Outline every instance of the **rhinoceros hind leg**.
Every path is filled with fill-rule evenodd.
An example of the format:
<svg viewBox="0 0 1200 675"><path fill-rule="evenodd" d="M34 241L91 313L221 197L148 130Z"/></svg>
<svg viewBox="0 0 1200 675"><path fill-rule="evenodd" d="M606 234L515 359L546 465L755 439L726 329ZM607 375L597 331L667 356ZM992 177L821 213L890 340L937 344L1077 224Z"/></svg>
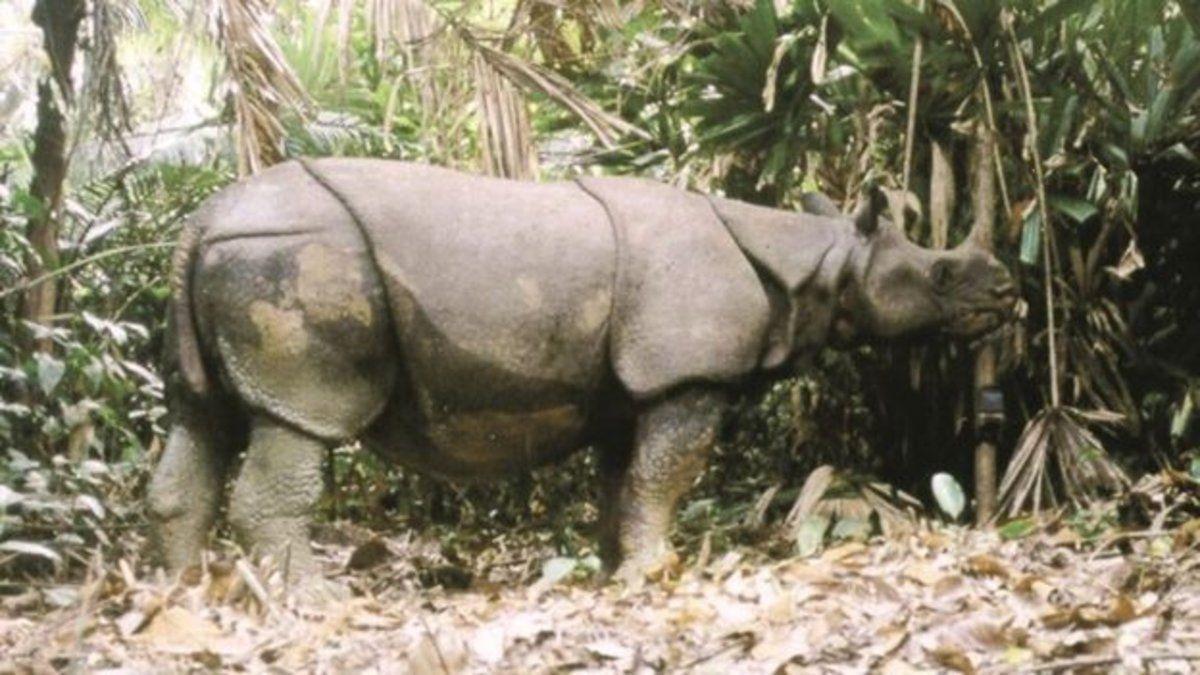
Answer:
<svg viewBox="0 0 1200 675"><path fill-rule="evenodd" d="M640 583L646 574L660 568L673 557L668 538L677 502L704 468L710 450L715 441L726 406L726 397L721 391L705 388L691 388L662 399L639 414L632 458L622 483L619 504L619 546L622 560L615 576L625 581Z"/></svg>
<svg viewBox="0 0 1200 675"><path fill-rule="evenodd" d="M610 574L615 571L621 560L620 535L621 500L623 485L632 457L632 433L611 433L597 444L598 471L601 483L600 490L600 514L597 532L599 554L606 573Z"/></svg>
<svg viewBox="0 0 1200 675"><path fill-rule="evenodd" d="M323 488L322 464L327 450L326 443L264 416L256 416L252 422L249 446L231 495L229 517L235 533L254 554L270 555L291 581L299 580L320 571L309 547L309 527L312 515Z"/></svg>
<svg viewBox="0 0 1200 675"><path fill-rule="evenodd" d="M151 478L147 496L151 546L154 554L173 572L198 562L218 512L231 457L236 455L237 434L228 430L236 426L233 420L208 404L182 399L176 406L176 418L172 426L164 452Z"/></svg>

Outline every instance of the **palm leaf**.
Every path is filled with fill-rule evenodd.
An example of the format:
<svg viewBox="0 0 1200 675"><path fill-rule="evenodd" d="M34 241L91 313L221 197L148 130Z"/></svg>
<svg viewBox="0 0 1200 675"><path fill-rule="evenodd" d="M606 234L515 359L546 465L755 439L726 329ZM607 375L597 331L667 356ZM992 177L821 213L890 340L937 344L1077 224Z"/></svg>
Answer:
<svg viewBox="0 0 1200 675"><path fill-rule="evenodd" d="M212 19L216 27L217 40L225 57L226 85L235 116L235 130L239 175L254 173L281 160L283 156L284 127L280 115L286 109L299 109L307 104L307 95L267 26L267 7L259 0L216 0Z"/></svg>
<svg viewBox="0 0 1200 675"><path fill-rule="evenodd" d="M1059 406L1046 408L1030 421L1018 442L999 489L1000 514L1011 518L1027 508L1039 514L1044 502L1051 507L1066 502L1078 508L1088 507L1130 487L1130 480L1122 469L1109 458L1098 438L1084 425L1090 414L1072 408Z"/></svg>

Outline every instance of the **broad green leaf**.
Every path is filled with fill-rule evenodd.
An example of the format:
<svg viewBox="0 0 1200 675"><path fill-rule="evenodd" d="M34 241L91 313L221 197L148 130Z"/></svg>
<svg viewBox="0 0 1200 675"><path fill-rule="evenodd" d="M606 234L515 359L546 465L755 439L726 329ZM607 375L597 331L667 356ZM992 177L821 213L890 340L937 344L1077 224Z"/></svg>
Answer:
<svg viewBox="0 0 1200 675"><path fill-rule="evenodd" d="M53 391L63 378L65 371L65 364L61 361L43 353L38 353L35 357L38 385L44 394L49 395Z"/></svg>
<svg viewBox="0 0 1200 675"><path fill-rule="evenodd" d="M1041 220L1038 213L1034 212L1024 220L1022 231L1020 250L1020 259L1023 264L1030 266L1036 265L1041 251Z"/></svg>
<svg viewBox="0 0 1200 675"><path fill-rule="evenodd" d="M1079 101L1078 95L1064 91L1056 97L1052 106L1049 117L1045 123L1047 129L1041 149L1044 157L1050 157L1062 151L1074 123Z"/></svg>
<svg viewBox="0 0 1200 675"><path fill-rule="evenodd" d="M952 519L957 520L965 508L965 496L962 488L955 478L948 473L940 472L931 477L931 486L933 494L940 509Z"/></svg>
<svg viewBox="0 0 1200 675"><path fill-rule="evenodd" d="M1060 0L1043 11L1033 20L1016 29L1017 36L1023 40L1031 36L1035 36L1041 31L1049 27L1057 30L1060 24L1071 16L1091 7L1096 4L1093 0Z"/></svg>
<svg viewBox="0 0 1200 675"><path fill-rule="evenodd" d="M55 551L46 546L37 543L14 540L8 540L10 541L0 542L0 553L9 553L34 556L49 560L56 565L60 564L62 560L61 556Z"/></svg>
<svg viewBox="0 0 1200 675"><path fill-rule="evenodd" d="M1052 194L1047 197L1047 202L1049 207L1070 218L1077 223L1082 224L1098 213L1098 208L1088 201L1060 194Z"/></svg>
<svg viewBox="0 0 1200 675"><path fill-rule="evenodd" d="M702 519L706 520L711 519L714 511L715 500L710 498L696 500L688 504L683 510L679 517L680 521L685 522L694 522Z"/></svg>
<svg viewBox="0 0 1200 675"><path fill-rule="evenodd" d="M564 557L557 557L547 560L542 567L542 575L537 583L541 586L546 587L553 586L565 578L575 570L577 562L574 558Z"/></svg>
<svg viewBox="0 0 1200 675"><path fill-rule="evenodd" d="M999 528L998 533L1004 540L1011 540L1023 538L1035 530L1036 526L1036 522L1032 519L1028 518L1013 520Z"/></svg>
<svg viewBox="0 0 1200 675"><path fill-rule="evenodd" d="M85 511L90 513L100 519L104 518L105 510L101 502L91 495L82 494L75 497L73 504L73 508L77 511Z"/></svg>
<svg viewBox="0 0 1200 675"><path fill-rule="evenodd" d="M1189 475L1195 480L1200 481L1200 456L1191 459L1189 470Z"/></svg>
<svg viewBox="0 0 1200 675"><path fill-rule="evenodd" d="M940 25L932 15L926 12L922 12L911 4L902 0L888 0L885 7L888 14L900 25L910 30L917 31L927 34L932 34L940 30Z"/></svg>
<svg viewBox="0 0 1200 675"><path fill-rule="evenodd" d="M75 605L79 600L80 593L78 587L70 586L55 586L46 589L43 593L47 603L52 606L57 608L62 609Z"/></svg>
<svg viewBox="0 0 1200 675"><path fill-rule="evenodd" d="M1181 438L1185 433L1194 411L1193 397L1190 391L1183 398L1183 400L1172 419L1170 427L1170 434L1172 438Z"/></svg>
<svg viewBox="0 0 1200 675"><path fill-rule="evenodd" d="M827 516L816 514L811 514L802 520L796 530L795 538L798 556L814 556L821 548L830 522Z"/></svg>
<svg viewBox="0 0 1200 675"><path fill-rule="evenodd" d="M748 46L752 49L759 60L766 62L770 60L777 34L777 22L774 0L758 0L754 9L746 17L742 24Z"/></svg>
<svg viewBox="0 0 1200 675"><path fill-rule="evenodd" d="M1195 37L1200 39L1200 0L1179 0L1178 4L1187 20Z"/></svg>
<svg viewBox="0 0 1200 675"><path fill-rule="evenodd" d="M1104 160L1112 169L1121 170L1127 169L1129 165L1128 155L1125 149L1115 143L1109 142L1105 142L1100 145L1100 152Z"/></svg>
<svg viewBox="0 0 1200 675"><path fill-rule="evenodd" d="M19 504L25 500L25 496L13 490L6 485L0 484L0 515L10 506Z"/></svg>
<svg viewBox="0 0 1200 675"><path fill-rule="evenodd" d="M869 520L861 518L848 518L839 518L831 533L831 537L836 540L851 540L864 541L869 538L872 530L871 524Z"/></svg>
<svg viewBox="0 0 1200 675"><path fill-rule="evenodd" d="M1147 146L1154 146L1156 141L1165 135L1164 130L1167 120L1171 114L1175 97L1172 89L1168 87L1157 90L1153 96L1146 118L1143 143Z"/></svg>
<svg viewBox="0 0 1200 675"><path fill-rule="evenodd" d="M1106 52L1105 45L1101 44L1092 45L1092 51L1096 56L1110 82L1118 91L1126 104L1139 101L1133 94L1126 78L1115 65L1111 61Z"/></svg>

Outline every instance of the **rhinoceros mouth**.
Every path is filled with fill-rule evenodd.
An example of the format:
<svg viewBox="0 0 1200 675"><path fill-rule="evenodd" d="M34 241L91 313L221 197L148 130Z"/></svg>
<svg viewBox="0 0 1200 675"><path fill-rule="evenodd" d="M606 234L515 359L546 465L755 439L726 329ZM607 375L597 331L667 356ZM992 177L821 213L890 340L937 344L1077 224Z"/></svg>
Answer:
<svg viewBox="0 0 1200 675"><path fill-rule="evenodd" d="M946 327L946 331L956 337L970 339L982 337L1000 329L1015 319L1014 311L1010 305L1000 305L980 308L965 309L958 312Z"/></svg>

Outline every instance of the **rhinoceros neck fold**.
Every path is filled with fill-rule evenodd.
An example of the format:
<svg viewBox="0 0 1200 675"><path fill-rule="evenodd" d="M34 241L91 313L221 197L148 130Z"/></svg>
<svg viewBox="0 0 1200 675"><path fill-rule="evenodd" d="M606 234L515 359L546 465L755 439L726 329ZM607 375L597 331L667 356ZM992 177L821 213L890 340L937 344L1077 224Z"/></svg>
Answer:
<svg viewBox="0 0 1200 675"><path fill-rule="evenodd" d="M763 369L773 369L792 361L798 353L809 351L827 343L830 328L837 312L840 294L850 278L849 270L856 242L852 229L843 219L807 214L801 214L715 197L708 200L744 253L754 264L765 286L773 295L770 328L760 363Z"/></svg>
<svg viewBox="0 0 1200 675"><path fill-rule="evenodd" d="M574 182L604 207L613 227L618 248L614 286L615 298L610 343L614 373L636 399L647 399L687 381L731 382L754 370L769 318L768 299L752 267L734 239L703 196L651 181L625 178L580 177Z"/></svg>

